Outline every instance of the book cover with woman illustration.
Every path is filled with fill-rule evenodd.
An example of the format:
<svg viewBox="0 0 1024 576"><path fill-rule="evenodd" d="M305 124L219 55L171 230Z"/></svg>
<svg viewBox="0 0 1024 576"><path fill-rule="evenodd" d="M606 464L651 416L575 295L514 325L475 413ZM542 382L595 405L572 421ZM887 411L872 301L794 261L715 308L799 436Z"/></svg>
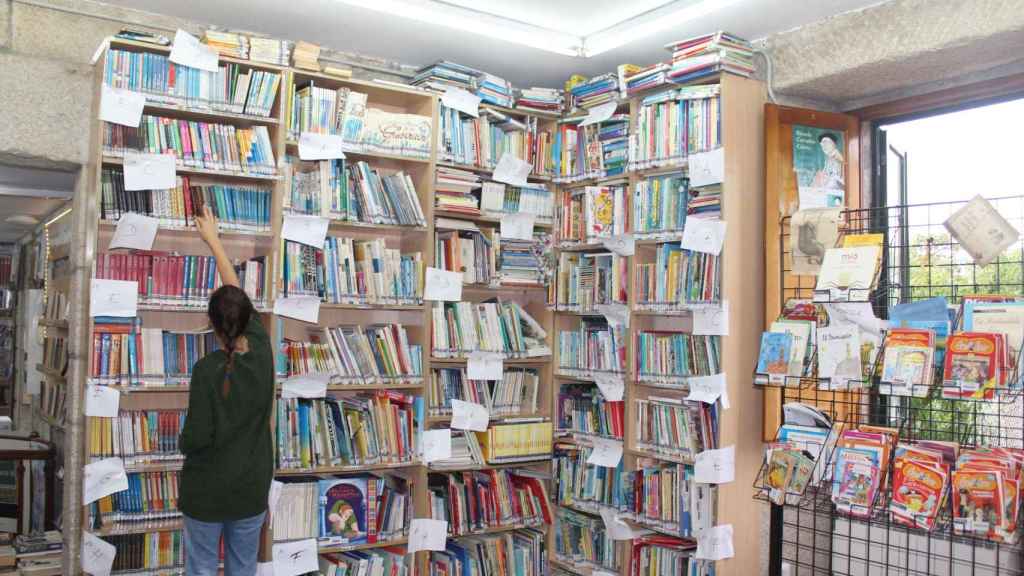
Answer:
<svg viewBox="0 0 1024 576"><path fill-rule="evenodd" d="M329 538L333 542L356 544L367 542L367 478L347 478L343 479L322 480L319 482L320 498L320 538Z"/></svg>
<svg viewBox="0 0 1024 576"><path fill-rule="evenodd" d="M843 152L845 148L844 135L842 131L793 124L792 130L793 152L793 166L798 180L799 200L801 209L807 208L844 206L845 197L845 158Z"/></svg>

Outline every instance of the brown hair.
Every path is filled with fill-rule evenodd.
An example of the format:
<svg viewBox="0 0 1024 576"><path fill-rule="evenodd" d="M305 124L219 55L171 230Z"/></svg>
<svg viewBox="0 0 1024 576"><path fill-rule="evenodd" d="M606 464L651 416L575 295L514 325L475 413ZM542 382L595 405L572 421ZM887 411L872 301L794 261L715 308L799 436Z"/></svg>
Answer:
<svg viewBox="0 0 1024 576"><path fill-rule="evenodd" d="M222 394L226 399L230 389L230 378L233 370L234 354L238 339L245 331L254 308L247 294L237 286L225 285L218 289L211 295L208 307L208 316L225 349L227 356Z"/></svg>

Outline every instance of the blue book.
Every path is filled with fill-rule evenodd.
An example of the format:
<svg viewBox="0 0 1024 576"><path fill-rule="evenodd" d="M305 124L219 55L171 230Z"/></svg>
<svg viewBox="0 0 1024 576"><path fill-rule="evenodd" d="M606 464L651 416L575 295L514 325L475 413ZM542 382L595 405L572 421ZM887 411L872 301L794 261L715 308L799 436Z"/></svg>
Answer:
<svg viewBox="0 0 1024 576"><path fill-rule="evenodd" d="M332 542L350 544L367 543L369 532L369 507L374 504L370 502L368 483L376 480L372 478L355 477L340 479L327 479L318 481L319 497L319 538L328 538Z"/></svg>

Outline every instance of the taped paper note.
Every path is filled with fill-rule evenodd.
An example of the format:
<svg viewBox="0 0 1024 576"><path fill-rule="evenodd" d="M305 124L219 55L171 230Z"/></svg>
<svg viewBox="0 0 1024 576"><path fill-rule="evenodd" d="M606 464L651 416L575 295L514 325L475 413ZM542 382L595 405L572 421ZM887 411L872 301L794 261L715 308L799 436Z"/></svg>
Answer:
<svg viewBox="0 0 1024 576"><path fill-rule="evenodd" d="M126 212L120 217L108 249L123 248L142 250L151 250L159 227L159 220L133 212Z"/></svg>
<svg viewBox="0 0 1024 576"><path fill-rule="evenodd" d="M697 542L697 549L695 555L696 559L717 560L715 561L734 557L733 540L733 528L731 524L726 524L713 527L698 535Z"/></svg>
<svg viewBox="0 0 1024 576"><path fill-rule="evenodd" d="M486 407L479 404L452 399L452 414L451 427L454 429L469 430L483 432L487 430L489 419L489 414Z"/></svg>
<svg viewBox="0 0 1024 576"><path fill-rule="evenodd" d="M695 481L699 483L712 484L720 484L733 482L735 478L735 446L731 445L720 449L703 451L696 455L694 467Z"/></svg>
<svg viewBox="0 0 1024 576"><path fill-rule="evenodd" d="M515 213L502 216L500 226L500 234L502 239L533 240L533 231L535 220L535 215L524 213Z"/></svg>
<svg viewBox="0 0 1024 576"><path fill-rule="evenodd" d="M632 234L621 234L608 237L604 237L600 239L601 244L607 249L620 256L632 256L635 252L635 240Z"/></svg>
<svg viewBox="0 0 1024 576"><path fill-rule="evenodd" d="M413 518L411 522L409 532L407 554L425 550L430 551L442 551L446 549L448 522L443 520Z"/></svg>
<svg viewBox="0 0 1024 576"><path fill-rule="evenodd" d="M488 212L504 212L505 184L494 182L484 182L482 186L481 201L481 210Z"/></svg>
<svg viewBox="0 0 1024 576"><path fill-rule="evenodd" d="M609 324L613 324L628 329L630 317L630 312L627 305L619 303L611 303L609 304L596 304L594 310L603 315Z"/></svg>
<svg viewBox="0 0 1024 576"><path fill-rule="evenodd" d="M268 562L261 562L257 564L256 576L274 576L274 565L272 561Z"/></svg>
<svg viewBox="0 0 1024 576"><path fill-rule="evenodd" d="M117 389L105 386L88 385L86 390L85 399L85 415L93 417L106 417L111 418L118 417L120 392Z"/></svg>
<svg viewBox="0 0 1024 576"><path fill-rule="evenodd" d="M176 188L176 160L174 155L168 154L148 154L126 151L123 160L123 166L124 186L126 191L147 190L163 190Z"/></svg>
<svg viewBox="0 0 1024 576"><path fill-rule="evenodd" d="M445 460L451 457L451 429L440 429L436 430L425 430L422 437L422 458L424 463L428 463L440 460Z"/></svg>
<svg viewBox="0 0 1024 576"><path fill-rule="evenodd" d="M318 296L305 295L301 296L293 296L276 299L274 307L274 314L295 319L314 324L318 323L320 303Z"/></svg>
<svg viewBox="0 0 1024 576"><path fill-rule="evenodd" d="M302 132L299 137L298 146L299 155L300 159L305 161L339 159L344 159L345 155L343 151L343 139L341 135L306 132Z"/></svg>
<svg viewBox="0 0 1024 576"><path fill-rule="evenodd" d="M144 94L126 89L112 87L104 83L101 89L101 98L100 119L110 123L136 128L139 126L146 101Z"/></svg>
<svg viewBox="0 0 1024 576"><path fill-rule="evenodd" d="M618 466L622 458L623 452L623 444L621 441L602 438L592 438L593 449L586 463L610 468L614 468Z"/></svg>
<svg viewBox="0 0 1024 576"><path fill-rule="evenodd" d="M137 313L138 283L134 281L108 280L101 279L91 279L90 312L91 317L103 316L124 317L135 317Z"/></svg>
<svg viewBox="0 0 1024 576"><path fill-rule="evenodd" d="M274 576L295 576L319 571L317 543L315 538L274 544L272 550Z"/></svg>
<svg viewBox="0 0 1024 576"><path fill-rule="evenodd" d="M616 102L608 102L589 109L587 117L578 125L581 127L596 124L606 121L612 117L617 109L618 103Z"/></svg>
<svg viewBox="0 0 1024 576"><path fill-rule="evenodd" d="M508 153L504 153L492 173L492 180L516 186L522 187L527 186L527 179L532 169L532 165Z"/></svg>
<svg viewBox="0 0 1024 576"><path fill-rule="evenodd" d="M463 275L461 272L449 271L428 267L426 270L426 280L424 292L424 300L433 301L460 301L462 296Z"/></svg>
<svg viewBox="0 0 1024 576"><path fill-rule="evenodd" d="M695 308L693 311L693 324L692 333L695 335L715 335L728 336L729 314L729 305L727 301L722 301L720 306L711 306Z"/></svg>
<svg viewBox="0 0 1024 576"><path fill-rule="evenodd" d="M729 408L724 404L728 401L723 396L726 390L726 377L724 373L708 376L688 377L686 381L689 388L689 393L685 400L703 402L708 404L712 404L717 401L719 397L723 397L723 408Z"/></svg>
<svg viewBox="0 0 1024 576"><path fill-rule="evenodd" d="M331 378L331 374L316 373L289 377L282 382L282 398L325 398L328 384Z"/></svg>
<svg viewBox="0 0 1024 576"><path fill-rule="evenodd" d="M651 533L651 530L639 529L635 529L621 519L618 513L614 510L606 508L601 508L600 513L605 525L608 535L614 540L630 540Z"/></svg>
<svg viewBox="0 0 1024 576"><path fill-rule="evenodd" d="M289 214L284 217L282 235L284 239L301 243L319 249L323 249L324 244L330 222L329 219L316 216L298 215Z"/></svg>
<svg viewBox="0 0 1024 576"><path fill-rule="evenodd" d="M461 88L451 86L447 87L441 98L442 104L447 107L457 110L475 117L479 117L479 105L482 98Z"/></svg>
<svg viewBox="0 0 1024 576"><path fill-rule="evenodd" d="M978 195L950 216L944 225L953 237L957 239L961 245L978 265L985 266L994 260L1008 247L1016 242L1020 233L986 200L982 196Z"/></svg>
<svg viewBox="0 0 1024 576"><path fill-rule="evenodd" d="M270 489L268 495L268 509L270 513L269 523L272 528L275 515L277 511L277 505L280 499L284 483L276 480L272 480Z"/></svg>
<svg viewBox="0 0 1024 576"><path fill-rule="evenodd" d="M503 359L502 355L494 352L478 351L474 351L470 353L467 364L467 377L472 380L503 380Z"/></svg>
<svg viewBox="0 0 1024 576"><path fill-rule="evenodd" d="M692 154L688 155L688 173L690 180L690 187L692 188L721 183L724 178L724 148L718 148L711 151Z"/></svg>
<svg viewBox="0 0 1024 576"><path fill-rule="evenodd" d="M175 36L169 58L171 62L211 72L218 72L219 57L216 50L203 44L194 36L178 28Z"/></svg>
<svg viewBox="0 0 1024 576"><path fill-rule="evenodd" d="M105 496L129 489L128 480L121 458L115 457L104 459L84 466L83 495L82 505L86 505Z"/></svg>
<svg viewBox="0 0 1024 576"><path fill-rule="evenodd" d="M684 228L681 244L682 248L718 256L721 251L726 232L726 221L695 218L687 218Z"/></svg>
<svg viewBox="0 0 1024 576"><path fill-rule="evenodd" d="M624 392L624 384L622 376L616 374L596 373L594 376L596 384L604 397L606 401L622 401Z"/></svg>
<svg viewBox="0 0 1024 576"><path fill-rule="evenodd" d="M94 576L109 576L116 556L116 547L88 531L82 531L81 566L83 571Z"/></svg>

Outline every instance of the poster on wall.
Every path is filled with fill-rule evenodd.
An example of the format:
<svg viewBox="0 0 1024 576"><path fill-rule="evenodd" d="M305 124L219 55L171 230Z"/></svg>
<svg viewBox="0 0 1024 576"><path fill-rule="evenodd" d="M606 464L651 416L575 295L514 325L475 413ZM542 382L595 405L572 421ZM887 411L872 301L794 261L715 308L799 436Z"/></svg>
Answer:
<svg viewBox="0 0 1024 576"><path fill-rule="evenodd" d="M843 206L845 195L845 167L846 161L844 155L845 146L844 135L842 131L793 124L792 132L793 152L793 166L797 178L800 209Z"/></svg>

